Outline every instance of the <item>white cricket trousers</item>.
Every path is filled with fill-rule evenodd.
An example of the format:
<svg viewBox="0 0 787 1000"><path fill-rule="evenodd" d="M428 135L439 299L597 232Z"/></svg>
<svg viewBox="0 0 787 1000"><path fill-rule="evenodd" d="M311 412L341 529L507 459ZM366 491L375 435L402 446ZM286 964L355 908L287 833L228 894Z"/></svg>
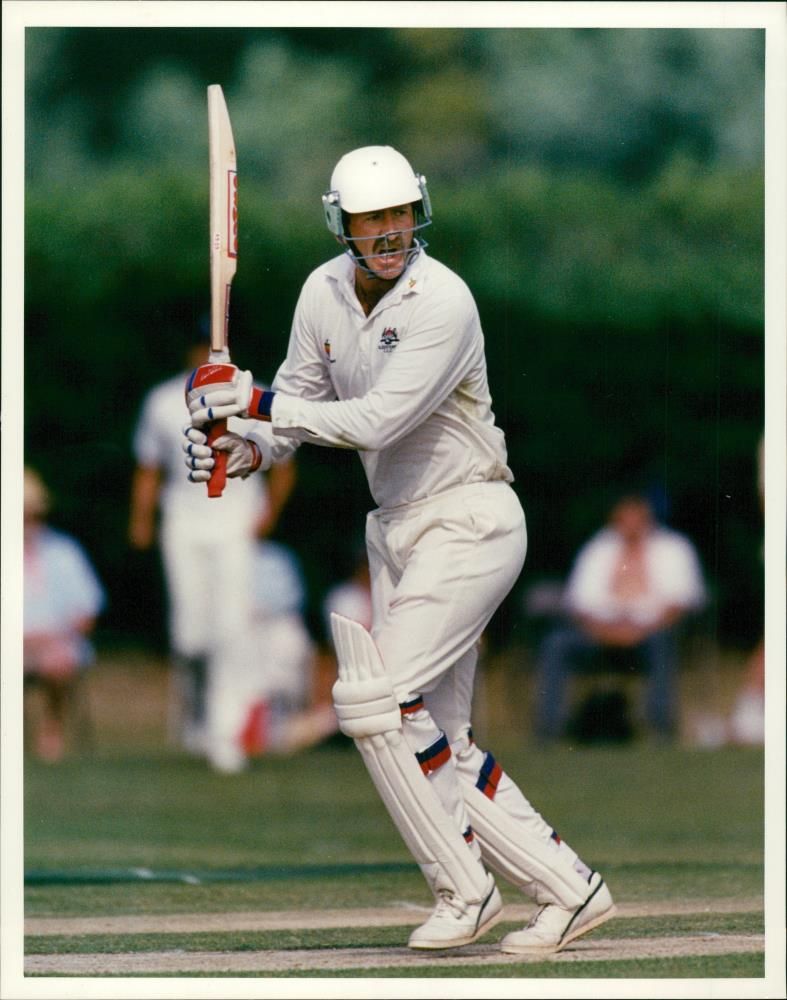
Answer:
<svg viewBox="0 0 787 1000"><path fill-rule="evenodd" d="M472 702L479 641L493 614L518 578L524 562L527 541L524 511L513 489L503 481L465 485L398 509L377 509L367 517L367 541L372 589L373 623L371 630L402 711L403 735L442 804L478 859L481 850L473 835L450 746L469 746Z"/></svg>
<svg viewBox="0 0 787 1000"><path fill-rule="evenodd" d="M590 871L536 810L506 773L474 743L471 731L472 699L479 640L496 609L513 586L523 566L527 544L525 517L517 496L507 483L498 482L464 486L396 511L372 511L366 522L372 584L373 616L372 632L402 710L403 735L445 809L478 859L482 849L472 830L463 790L481 787L489 779L494 788L491 798L519 831L525 856L538 841L549 846L556 872L564 868L572 879L590 878ZM540 901L557 899L553 886L564 884L541 866L523 864L521 856L503 856L512 873L505 876Z"/></svg>
<svg viewBox="0 0 787 1000"><path fill-rule="evenodd" d="M423 695L432 718L452 743L469 727L479 641L492 616L517 579L524 564L527 542L524 511L514 490L503 481L464 485L400 508L374 510L367 516L367 544L371 574L373 617L372 633L400 704Z"/></svg>
<svg viewBox="0 0 787 1000"><path fill-rule="evenodd" d="M239 740L239 699L245 688L249 662L248 642L251 635L253 578L251 533L238 531L201 531L191 520L170 518L162 527L162 550L167 580L170 605L170 634L173 651L182 656L205 658L208 672L206 692L204 746L207 756L218 768L234 769L241 765L243 758Z"/></svg>
<svg viewBox="0 0 787 1000"><path fill-rule="evenodd" d="M238 635L248 632L252 617L252 587L251 532L212 531L205 533L193 519L171 517L163 522L161 537L162 553L168 589L170 638L174 651L186 657L211 655L232 643Z"/></svg>

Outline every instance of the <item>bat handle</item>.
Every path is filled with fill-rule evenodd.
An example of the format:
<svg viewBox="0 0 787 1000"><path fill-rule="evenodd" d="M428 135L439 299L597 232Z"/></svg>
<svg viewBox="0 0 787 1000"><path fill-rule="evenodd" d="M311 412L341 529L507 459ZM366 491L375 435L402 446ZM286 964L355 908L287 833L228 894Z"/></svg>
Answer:
<svg viewBox="0 0 787 1000"><path fill-rule="evenodd" d="M214 451L215 464L208 482L208 497L213 498L222 496L226 481L226 475L227 453L222 451ZM220 420L212 423L208 435L208 444L212 446L213 442L227 431L227 420Z"/></svg>

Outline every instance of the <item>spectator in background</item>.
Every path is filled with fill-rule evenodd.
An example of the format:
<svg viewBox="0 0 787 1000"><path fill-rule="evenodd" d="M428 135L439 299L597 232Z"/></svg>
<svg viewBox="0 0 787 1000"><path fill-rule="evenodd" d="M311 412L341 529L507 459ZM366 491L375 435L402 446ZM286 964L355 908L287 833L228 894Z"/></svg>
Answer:
<svg viewBox="0 0 787 1000"><path fill-rule="evenodd" d="M536 692L536 734L544 743L564 737L567 720L567 685L571 675L602 655L627 649L641 661L646 671L644 717L652 733L662 738L673 738L677 724L677 629L686 616L705 605L706 591L700 563L692 543L683 535L657 523L650 500L641 494L623 495L612 507L607 525L597 532L579 551L563 595L565 619L545 636L540 648Z"/></svg>
<svg viewBox="0 0 787 1000"><path fill-rule="evenodd" d="M310 692L307 707L287 717L285 726L280 727L276 737L275 748L277 752L291 753L321 744L339 734L339 727L333 703L332 690L338 672L336 655L331 636L330 617L332 612L343 614L369 628L372 614L370 573L364 545L356 551L351 575L328 589L322 604L323 627L326 638L314 643ZM349 743L342 735L340 739Z"/></svg>
<svg viewBox="0 0 787 1000"><path fill-rule="evenodd" d="M337 613L360 623L367 629L371 628L372 614L371 584L367 554L364 546L356 551L351 576L336 584L328 590L323 603L323 612L326 635L331 636L330 617L332 613Z"/></svg>
<svg viewBox="0 0 787 1000"><path fill-rule="evenodd" d="M237 750L229 746L225 737L229 723L220 713L231 701L226 692L243 669L244 643L253 623L253 568L251 539L268 537L274 530L295 483L295 467L292 460L276 467L266 477L256 476L248 483L229 478L221 498L208 498L206 488L198 489L183 476L182 428L190 419L184 396L187 373L209 359L209 336L206 322L192 335L183 371L151 389L142 402L132 444L136 465L131 488L129 536L131 547L144 552L159 537L169 604L169 632L172 661L171 729L176 738L192 753L205 754L214 769L232 771L239 766ZM242 431L249 422L231 417L230 428Z"/></svg>
<svg viewBox="0 0 787 1000"><path fill-rule="evenodd" d="M66 725L80 675L95 659L91 638L97 618L106 603L104 591L90 560L80 543L74 538L49 526L46 521L50 506L49 494L39 474L32 467L24 470L23 595L23 666L26 684L36 683L42 694L42 708L33 743L36 755L47 762L58 762L66 751Z"/></svg>
<svg viewBox="0 0 787 1000"><path fill-rule="evenodd" d="M225 738L238 746L244 763L249 758L288 749L288 729L293 717L310 708L316 648L305 622L306 590L299 561L287 546L268 540L256 544L254 552L254 621L248 640L248 651L243 673L226 693L234 701L221 716L231 721Z"/></svg>
<svg viewBox="0 0 787 1000"><path fill-rule="evenodd" d="M765 740L765 638L763 634L748 657L741 686L734 702L730 716L728 738L731 743L741 745L762 745ZM757 488L760 511L764 517L765 505L765 462L764 437L760 437L756 457L757 479ZM760 549L760 558L764 561L764 550Z"/></svg>
<svg viewBox="0 0 787 1000"><path fill-rule="evenodd" d="M311 642L307 689L302 684L298 686L298 698L287 696L255 706L247 720L243 741L247 753L253 756L255 739L258 753L292 754L321 744L340 734L331 690L337 678L337 661L330 630L330 614L335 611L368 627L371 620L371 585L365 546L355 552L353 572L350 576L329 588L322 603L325 636ZM262 606L273 598L278 605L293 590L290 574L285 571L278 574L275 592L267 597L263 592L270 588L264 584L260 593ZM262 618L260 631L257 636L257 649L265 649L269 642L270 633ZM273 670L273 676L280 677L279 690L284 694L285 680L281 665ZM301 705L292 710L298 701Z"/></svg>
<svg viewBox="0 0 787 1000"><path fill-rule="evenodd" d="M746 662L744 674L740 689L737 694L730 714L729 723L728 742L738 745L762 746L765 741L765 640L763 636L750 654Z"/></svg>

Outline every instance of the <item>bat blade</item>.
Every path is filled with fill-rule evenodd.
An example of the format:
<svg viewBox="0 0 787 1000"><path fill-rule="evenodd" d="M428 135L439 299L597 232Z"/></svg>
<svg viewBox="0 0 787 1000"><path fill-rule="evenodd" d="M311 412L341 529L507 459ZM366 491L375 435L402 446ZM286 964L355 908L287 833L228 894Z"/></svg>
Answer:
<svg viewBox="0 0 787 1000"><path fill-rule="evenodd" d="M229 115L221 85L208 86L209 157L210 161L210 223L211 239L210 252L211 274L211 351L216 354L228 354L228 340L230 289L236 271L238 251L238 187L236 151Z"/></svg>
<svg viewBox="0 0 787 1000"><path fill-rule="evenodd" d="M222 87L216 83L208 87L209 158L210 182L210 266L211 288L210 363L229 362L229 317L231 284L236 272L238 251L238 188L236 152L230 119ZM226 453L214 452L215 466L208 484L208 497L221 496L226 482ZM226 420L212 424L208 433L208 440L210 444L226 430Z"/></svg>

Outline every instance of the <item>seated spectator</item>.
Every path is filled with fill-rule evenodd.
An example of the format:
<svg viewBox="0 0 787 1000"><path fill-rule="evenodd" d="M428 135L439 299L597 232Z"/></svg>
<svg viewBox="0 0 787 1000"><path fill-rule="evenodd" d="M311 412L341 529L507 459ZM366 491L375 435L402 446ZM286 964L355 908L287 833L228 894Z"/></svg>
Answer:
<svg viewBox="0 0 787 1000"><path fill-rule="evenodd" d="M762 637L748 658L741 686L736 696L729 719L728 742L738 745L763 746L765 741L765 641Z"/></svg>
<svg viewBox="0 0 787 1000"><path fill-rule="evenodd" d="M566 687L571 676L594 662L622 650L637 658L646 671L643 718L652 734L665 740L675 736L678 721L677 688L677 629L687 615L700 609L707 599L701 567L694 546L685 536L657 523L648 498L636 494L622 497L612 508L608 523L579 550L563 596L564 620L545 636L539 651L536 693L536 736L544 742L565 737L569 711Z"/></svg>
<svg viewBox="0 0 787 1000"><path fill-rule="evenodd" d="M24 470L23 593L23 665L26 687L34 683L41 691L41 711L33 741L34 751L39 758L51 763L59 761L66 751L66 726L80 674L95 659L91 638L97 618L105 603L105 595L94 569L81 544L74 538L49 526L46 521L50 506L49 494L39 474L30 467Z"/></svg>
<svg viewBox="0 0 787 1000"><path fill-rule="evenodd" d="M311 748L336 738L343 744L347 740L340 733L332 699L332 688L337 678L337 661L331 637L330 616L333 611L359 622L369 628L371 624L371 586L366 551L364 547L356 552L352 574L329 588L323 600L322 611L325 638L316 644L311 700L309 707L288 717L286 725L278 730L276 749L283 753L291 753Z"/></svg>
<svg viewBox="0 0 787 1000"><path fill-rule="evenodd" d="M763 745L765 741L765 638L763 634L748 658L740 689L736 696L729 721L729 742L740 745ZM757 489L760 511L763 516L765 511L765 447L764 436L760 436L756 453ZM764 562L764 549L760 548L760 557Z"/></svg>
<svg viewBox="0 0 787 1000"><path fill-rule="evenodd" d="M277 752L287 745L290 722L310 705L315 646L304 619L306 592L299 560L287 545L267 539L255 544L253 550L253 617L251 629L244 639L245 655L237 662L237 669L224 671L219 681L214 681L211 695L215 702L217 723L214 735L222 764L221 770L229 773L243 770L250 758Z"/></svg>
<svg viewBox="0 0 787 1000"><path fill-rule="evenodd" d="M372 613L371 586L369 568L365 547L356 551L351 576L335 584L328 590L323 603L323 612L325 623L326 635L331 636L330 616L334 612L359 622L367 629L371 627Z"/></svg>

